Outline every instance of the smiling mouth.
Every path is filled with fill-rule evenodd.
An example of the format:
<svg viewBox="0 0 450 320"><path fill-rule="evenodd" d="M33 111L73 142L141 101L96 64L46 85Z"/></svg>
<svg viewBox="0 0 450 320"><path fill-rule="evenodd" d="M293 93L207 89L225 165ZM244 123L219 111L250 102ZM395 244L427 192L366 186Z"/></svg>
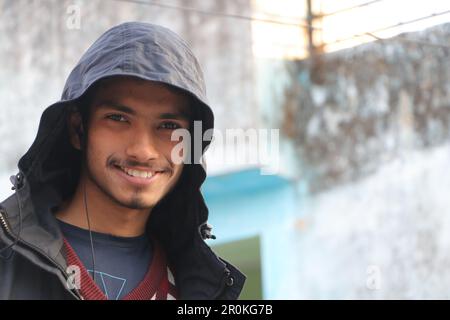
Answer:
<svg viewBox="0 0 450 320"><path fill-rule="evenodd" d="M143 170L139 170L126 167L117 165L114 165L114 167L115 167L123 172L129 176L143 179L150 179L157 174L160 173L165 172L163 171L157 171Z"/></svg>

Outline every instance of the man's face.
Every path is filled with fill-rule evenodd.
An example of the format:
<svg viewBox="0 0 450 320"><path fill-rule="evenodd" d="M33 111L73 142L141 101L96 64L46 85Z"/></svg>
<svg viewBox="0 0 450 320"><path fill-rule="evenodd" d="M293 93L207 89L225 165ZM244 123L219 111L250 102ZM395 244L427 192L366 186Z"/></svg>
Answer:
<svg viewBox="0 0 450 320"><path fill-rule="evenodd" d="M171 141L171 133L178 128L189 129L189 99L186 95L169 89L161 84L127 77L108 79L95 93L91 106L87 141L86 166L87 178L112 200L121 205L133 209L141 209L152 208L173 188L181 175L183 164L175 164L171 159L172 148L180 141Z"/></svg>

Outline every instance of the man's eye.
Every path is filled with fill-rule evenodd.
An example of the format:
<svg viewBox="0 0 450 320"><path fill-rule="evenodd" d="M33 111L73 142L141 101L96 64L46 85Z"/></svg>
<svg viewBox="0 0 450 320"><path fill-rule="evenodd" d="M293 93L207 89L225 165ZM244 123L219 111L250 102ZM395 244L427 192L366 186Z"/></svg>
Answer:
<svg viewBox="0 0 450 320"><path fill-rule="evenodd" d="M125 122L127 121L126 118L119 114L110 114L112 115L108 115L107 118L112 120L114 121L121 122Z"/></svg>
<svg viewBox="0 0 450 320"><path fill-rule="evenodd" d="M165 122L163 123L159 126L163 129L175 130L176 129L180 128L182 127L178 124L174 122Z"/></svg>

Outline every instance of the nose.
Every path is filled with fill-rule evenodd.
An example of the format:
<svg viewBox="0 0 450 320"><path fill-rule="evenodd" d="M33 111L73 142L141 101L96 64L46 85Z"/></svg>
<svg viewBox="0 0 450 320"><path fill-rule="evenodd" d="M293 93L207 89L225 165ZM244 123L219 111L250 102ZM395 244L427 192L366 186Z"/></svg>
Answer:
<svg viewBox="0 0 450 320"><path fill-rule="evenodd" d="M135 131L133 135L131 135L129 143L126 150L126 155L130 158L135 160L141 163L145 163L151 160L158 159L159 155L157 144L157 138L148 129L140 129Z"/></svg>

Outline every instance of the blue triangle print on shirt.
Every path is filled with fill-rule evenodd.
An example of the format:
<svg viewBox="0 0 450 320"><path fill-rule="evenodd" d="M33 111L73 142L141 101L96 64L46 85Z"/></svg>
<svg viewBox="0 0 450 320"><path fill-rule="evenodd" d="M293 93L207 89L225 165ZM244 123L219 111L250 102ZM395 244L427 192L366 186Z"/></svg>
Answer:
<svg viewBox="0 0 450 320"><path fill-rule="evenodd" d="M126 283L126 279L114 276L104 272L99 271L95 271L95 281L99 288L103 291L106 296L108 300L119 300L124 287ZM88 270L88 271L92 277L92 270Z"/></svg>

